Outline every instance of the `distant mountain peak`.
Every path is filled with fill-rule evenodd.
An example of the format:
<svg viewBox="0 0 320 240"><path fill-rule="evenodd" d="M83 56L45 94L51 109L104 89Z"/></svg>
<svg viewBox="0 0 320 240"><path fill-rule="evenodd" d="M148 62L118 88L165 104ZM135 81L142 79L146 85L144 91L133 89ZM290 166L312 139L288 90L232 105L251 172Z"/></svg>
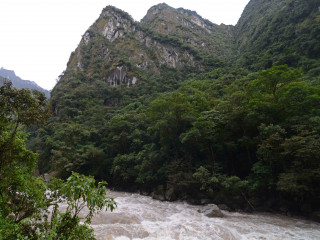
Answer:
<svg viewBox="0 0 320 240"><path fill-rule="evenodd" d="M163 2L164 3L160 3L151 7L150 8L148 11L152 10L151 11L158 9L158 10L169 9L175 9L173 8L167 4Z"/></svg>
<svg viewBox="0 0 320 240"><path fill-rule="evenodd" d="M6 79L10 80L15 88L20 89L25 88L30 89L34 89L42 92L45 93L46 97L49 98L50 96L50 91L47 90L42 88L34 82L29 80L24 80L19 77L15 74L14 70L9 70L2 67L1 66L0 73L0 77L4 78L2 79ZM0 85L2 81L0 78Z"/></svg>
<svg viewBox="0 0 320 240"><path fill-rule="evenodd" d="M1 66L0 73L1 76L10 80L13 78L17 77L14 71L13 70L9 70L2 67Z"/></svg>
<svg viewBox="0 0 320 240"><path fill-rule="evenodd" d="M113 16L121 16L121 18L124 18L130 21L134 22L134 20L131 15L126 12L111 5L108 5L103 9L101 14L100 17L107 17L112 15Z"/></svg>
<svg viewBox="0 0 320 240"><path fill-rule="evenodd" d="M165 3L162 3L155 5L148 9L147 13L143 19L142 18L142 22L152 21L155 18L159 15L168 14L168 13L173 14L177 14L177 9L174 8L170 6Z"/></svg>

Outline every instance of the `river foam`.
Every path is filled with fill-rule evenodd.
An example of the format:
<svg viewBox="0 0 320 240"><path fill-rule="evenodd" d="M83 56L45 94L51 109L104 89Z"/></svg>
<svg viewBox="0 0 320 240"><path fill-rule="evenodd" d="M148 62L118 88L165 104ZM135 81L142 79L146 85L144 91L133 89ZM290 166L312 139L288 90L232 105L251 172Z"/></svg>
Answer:
<svg viewBox="0 0 320 240"><path fill-rule="evenodd" d="M151 240L155 239L168 240L256 240L320 240L320 224L315 222L273 214L253 214L230 212L223 211L225 217L221 218L209 218L198 212L198 210L204 207L190 205L184 202L161 202L148 197L135 194L109 191L108 196L114 197L118 205L114 212L104 212L99 214L93 218L92 223L97 239L102 240L117 240L140 239Z"/></svg>

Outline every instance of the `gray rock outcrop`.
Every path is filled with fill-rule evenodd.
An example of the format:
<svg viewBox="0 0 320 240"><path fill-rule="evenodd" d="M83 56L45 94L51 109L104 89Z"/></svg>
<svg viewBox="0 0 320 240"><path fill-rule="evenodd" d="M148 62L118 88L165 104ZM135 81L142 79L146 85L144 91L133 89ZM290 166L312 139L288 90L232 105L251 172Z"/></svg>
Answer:
<svg viewBox="0 0 320 240"><path fill-rule="evenodd" d="M209 204L203 208L198 210L199 213L204 213L202 214L210 218L219 217L224 217L224 215L221 211L217 205L213 204Z"/></svg>

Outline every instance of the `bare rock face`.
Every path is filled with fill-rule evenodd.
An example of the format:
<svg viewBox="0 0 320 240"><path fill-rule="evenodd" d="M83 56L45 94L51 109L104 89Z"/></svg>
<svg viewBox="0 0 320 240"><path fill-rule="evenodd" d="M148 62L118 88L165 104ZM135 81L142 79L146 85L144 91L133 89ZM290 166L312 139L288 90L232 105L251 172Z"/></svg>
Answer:
<svg viewBox="0 0 320 240"><path fill-rule="evenodd" d="M82 73L86 78L93 78L103 81L109 86L116 87L120 85L130 87L146 80L145 78L151 74L157 76L161 76L163 69L170 69L183 72L187 69L196 69L200 71L212 66L212 59L207 60L209 51L218 58L216 59L224 58L222 47L229 44L227 39L231 38L223 27L218 26L204 19L195 12L183 9L175 9L165 4L160 4L151 8L141 22L134 21L130 15L117 8L110 6L105 7L100 16L90 28L85 32L77 49L72 53L67 66L69 74L65 79L74 74ZM220 44L222 40L224 38L223 45Z"/></svg>
<svg viewBox="0 0 320 240"><path fill-rule="evenodd" d="M199 211L197 212L202 213L206 216L210 218L219 217L224 217L223 213L221 211L217 205L213 204L208 204L207 206L202 209L197 210Z"/></svg>
<svg viewBox="0 0 320 240"><path fill-rule="evenodd" d="M138 79L138 78L136 75L130 74L129 69L124 65L118 65L114 71L105 78L105 80L108 84L110 86L117 86L121 84L124 84L128 86L128 87L137 83Z"/></svg>
<svg viewBox="0 0 320 240"><path fill-rule="evenodd" d="M102 14L103 18L100 19L100 24L104 23L104 27L101 30L102 35L106 37L111 42L118 38L123 37L127 32L131 32L135 31L135 27L132 20L127 18L127 17L122 16L120 12L119 13L109 8L107 8Z"/></svg>
<svg viewBox="0 0 320 240"><path fill-rule="evenodd" d="M91 38L89 31L88 33L87 31L83 37L84 43L87 45Z"/></svg>
<svg viewBox="0 0 320 240"><path fill-rule="evenodd" d="M167 48L163 48L162 54L162 58L164 59L163 63L165 64L165 63L169 65L171 67L176 68L176 65L178 61L179 63L178 53L173 50L171 50Z"/></svg>

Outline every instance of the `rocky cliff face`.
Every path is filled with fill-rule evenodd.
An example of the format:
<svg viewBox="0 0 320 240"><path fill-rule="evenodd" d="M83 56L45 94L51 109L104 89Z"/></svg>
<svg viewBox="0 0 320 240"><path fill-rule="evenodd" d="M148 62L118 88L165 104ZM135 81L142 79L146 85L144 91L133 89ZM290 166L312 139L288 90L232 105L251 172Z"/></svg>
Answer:
<svg viewBox="0 0 320 240"><path fill-rule="evenodd" d="M160 4L151 8L141 22L136 22L126 13L120 10L110 6L106 7L93 25L84 34L78 47L71 56L68 65L67 72L81 72L87 76L94 76L104 81L110 86L117 86L122 84L128 86L134 85L143 79L143 76L147 74L160 74L163 66L180 71L187 67L192 68L197 71L206 69L215 65L219 65L231 58L232 42L232 26L216 25L204 19L194 12L183 9L174 9L165 4Z"/></svg>
<svg viewBox="0 0 320 240"><path fill-rule="evenodd" d="M159 5L152 7L142 21L143 25L151 29L155 29L158 33L178 38L185 44L196 48L200 51L209 50L212 55L228 59L230 58L230 51L232 50L233 30L233 26L219 25L214 24L198 15L196 12L181 8L177 9L172 8L165 4L159 4Z"/></svg>
<svg viewBox="0 0 320 240"><path fill-rule="evenodd" d="M112 6L106 7L96 21L84 34L77 48L71 55L65 73L53 91L53 96L63 88L63 92L74 91L75 86L85 82L104 84L112 87L121 86L130 87L141 84L148 88L153 88L166 85L169 81L171 85L177 84L179 76L182 80L189 73L197 73L235 65L248 68L252 70L264 69L274 65L287 64L294 67L307 66L303 61L310 61L310 68L305 70L313 69L320 54L320 13L318 0L303 1L299 0L251 0L245 9L236 26L216 25L198 15L196 12L180 8L175 9L165 4L161 4L151 7L141 22L136 22L126 13ZM315 75L319 73L315 71L311 74ZM154 83L149 83L151 78ZM108 98L104 102L110 102ZM53 98L58 99L58 95Z"/></svg>

